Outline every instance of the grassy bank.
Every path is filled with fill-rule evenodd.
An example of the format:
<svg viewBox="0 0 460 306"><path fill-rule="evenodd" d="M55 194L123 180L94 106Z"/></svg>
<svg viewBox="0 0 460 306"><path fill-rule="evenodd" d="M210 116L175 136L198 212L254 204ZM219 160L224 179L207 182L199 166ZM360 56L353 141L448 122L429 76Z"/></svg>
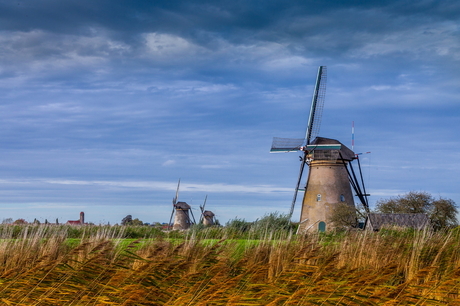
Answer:
<svg viewBox="0 0 460 306"><path fill-rule="evenodd" d="M436 305L459 304L460 266L459 232L455 230L444 232L387 231L378 233L355 232L338 234L297 236L285 230L266 232L264 238L256 240L247 238L218 240L206 238L207 230L189 231L179 238L171 238L162 236L146 237L139 240L125 240L117 229L112 231L104 227L91 229L91 235L84 228L81 236L70 239L65 227L25 226L13 235L13 229L3 229L0 244L0 301L6 305Z"/></svg>

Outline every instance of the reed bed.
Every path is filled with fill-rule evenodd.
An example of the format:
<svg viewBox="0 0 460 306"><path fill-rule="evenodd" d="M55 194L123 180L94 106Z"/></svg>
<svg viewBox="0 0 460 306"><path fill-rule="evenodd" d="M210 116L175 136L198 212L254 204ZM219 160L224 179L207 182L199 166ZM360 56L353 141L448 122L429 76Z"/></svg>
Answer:
<svg viewBox="0 0 460 306"><path fill-rule="evenodd" d="M123 232L104 227L90 235L83 233L77 243L68 243L68 231L63 227L50 228L42 225L34 227L26 226L18 232L3 230L0 242L0 304L5 305L433 305L460 304L460 263L459 232L455 230L443 232L415 231L385 231L377 233L355 232L337 234L297 236L286 230L263 234L264 238L256 240L246 237L242 239L206 239L206 231L189 231L180 239L171 239L167 237L145 238L125 243ZM213 231L209 236L217 236Z"/></svg>

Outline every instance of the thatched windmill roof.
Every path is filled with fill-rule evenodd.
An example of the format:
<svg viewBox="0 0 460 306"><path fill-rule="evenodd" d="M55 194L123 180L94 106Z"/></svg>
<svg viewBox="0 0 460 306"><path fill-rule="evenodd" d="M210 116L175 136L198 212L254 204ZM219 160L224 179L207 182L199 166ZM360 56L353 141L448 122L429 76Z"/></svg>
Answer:
<svg viewBox="0 0 460 306"><path fill-rule="evenodd" d="M343 159L347 161L351 161L356 158L354 152L347 147L339 141L334 139L327 138L321 137L317 137L309 144L312 145L329 145L340 144L341 146L340 150L338 150L341 154ZM324 151L322 150L316 150L319 151Z"/></svg>
<svg viewBox="0 0 460 306"><path fill-rule="evenodd" d="M176 209L187 210L191 209L191 206L189 205L185 202L178 202L174 205Z"/></svg>
<svg viewBox="0 0 460 306"><path fill-rule="evenodd" d="M215 214L211 211L206 210L206 211L203 212L203 216L205 217L209 217L211 218L215 216Z"/></svg>
<svg viewBox="0 0 460 306"><path fill-rule="evenodd" d="M371 231L377 231L384 227L405 227L417 229L422 229L430 225L430 221L429 217L425 214L421 213L415 213L389 214L369 213L365 225L365 229Z"/></svg>

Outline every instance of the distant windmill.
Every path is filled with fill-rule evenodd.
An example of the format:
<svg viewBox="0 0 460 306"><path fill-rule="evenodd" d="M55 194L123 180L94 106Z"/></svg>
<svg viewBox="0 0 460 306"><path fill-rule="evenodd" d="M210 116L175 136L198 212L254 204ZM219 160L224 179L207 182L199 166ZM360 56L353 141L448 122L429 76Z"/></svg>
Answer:
<svg viewBox="0 0 460 306"><path fill-rule="evenodd" d="M175 196L172 201L173 207L169 223L170 228L171 226L171 222L174 215L174 222L172 226L173 230L183 230L188 229L191 225L195 223L195 219L190 205L185 202L177 202L178 198L180 183L180 179L179 179L177 187ZM190 214L192 215L193 221L190 218Z"/></svg>
<svg viewBox="0 0 460 306"><path fill-rule="evenodd" d="M326 85L326 66L319 66L318 73L310 110L305 138L301 139L274 138L270 152L287 152L300 151L304 153L300 158L301 163L300 170L290 210L291 217L294 209L305 166L309 165L309 173L305 189L301 212L300 224L301 230L315 230L324 231L331 226L329 218L335 206L344 203L354 208L354 202L351 187L354 188L364 206L368 208L366 194L362 192L350 163L355 157L355 153L337 140L323 137L318 137L325 97Z"/></svg>
<svg viewBox="0 0 460 306"><path fill-rule="evenodd" d="M203 206L200 206L201 214L200 223L201 223L205 225L214 225L215 223L215 215L212 211L204 210L206 205L207 197L207 195L206 195Z"/></svg>

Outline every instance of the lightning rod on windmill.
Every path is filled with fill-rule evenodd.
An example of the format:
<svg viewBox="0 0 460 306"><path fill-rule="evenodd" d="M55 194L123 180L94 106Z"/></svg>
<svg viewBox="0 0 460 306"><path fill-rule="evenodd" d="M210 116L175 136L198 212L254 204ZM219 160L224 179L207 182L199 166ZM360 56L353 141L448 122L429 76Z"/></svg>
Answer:
<svg viewBox="0 0 460 306"><path fill-rule="evenodd" d="M351 148L353 152L354 150L354 121L352 121L352 135Z"/></svg>

